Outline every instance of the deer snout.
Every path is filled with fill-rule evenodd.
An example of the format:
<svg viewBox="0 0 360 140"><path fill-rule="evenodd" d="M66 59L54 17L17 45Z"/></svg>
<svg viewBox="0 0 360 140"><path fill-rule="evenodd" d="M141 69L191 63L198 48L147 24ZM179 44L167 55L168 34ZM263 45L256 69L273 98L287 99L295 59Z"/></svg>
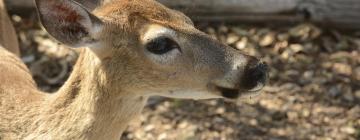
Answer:
<svg viewBox="0 0 360 140"><path fill-rule="evenodd" d="M240 82L241 82L241 85L244 90L253 91L258 91L260 90L265 86L267 79L268 66L264 63L262 62L258 62L254 64L250 63L250 65L249 63L245 70Z"/></svg>
<svg viewBox="0 0 360 140"><path fill-rule="evenodd" d="M234 63L232 64L236 64L237 69L233 69L226 73L225 76L219 79L215 82L216 87L223 97L231 99L235 99L244 95L250 95L255 93L259 93L260 90L266 85L268 74L268 65L253 57L244 55L240 55L243 57L236 57L239 59L233 61L238 62L236 61L241 61L243 62ZM231 66L234 67L236 66Z"/></svg>

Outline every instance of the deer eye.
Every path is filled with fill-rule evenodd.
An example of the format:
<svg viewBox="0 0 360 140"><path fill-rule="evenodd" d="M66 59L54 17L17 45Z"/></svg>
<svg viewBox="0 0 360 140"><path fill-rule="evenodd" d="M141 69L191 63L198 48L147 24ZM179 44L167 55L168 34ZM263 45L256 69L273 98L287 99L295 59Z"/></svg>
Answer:
<svg viewBox="0 0 360 140"><path fill-rule="evenodd" d="M153 40L146 44L146 48L148 51L157 55L161 55L169 52L173 50L174 49L178 49L180 48L178 44L174 41L166 37L160 37Z"/></svg>

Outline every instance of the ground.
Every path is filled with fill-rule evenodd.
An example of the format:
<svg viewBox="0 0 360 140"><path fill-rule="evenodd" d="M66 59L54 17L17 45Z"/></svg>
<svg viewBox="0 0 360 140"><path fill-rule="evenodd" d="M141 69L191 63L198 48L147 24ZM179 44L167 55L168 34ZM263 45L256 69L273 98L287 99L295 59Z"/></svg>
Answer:
<svg viewBox="0 0 360 140"><path fill-rule="evenodd" d="M223 100L208 100L204 101L182 100L176 100L159 97L155 97L150 100L142 115L131 124L122 137L125 140L360 140L360 32L340 32L334 29L323 29L307 23L284 27L262 25L254 26L238 24L219 24L197 23L198 28L208 33L212 36L233 47L258 57L270 65L270 80L268 85L261 94L255 97L242 99L236 102L227 102ZM41 89L50 92L56 91L66 80L77 57L77 53L60 45L51 39L46 32L42 31L36 17L28 18L23 18L13 15L13 19L19 36L22 54L22 60L28 65Z"/></svg>

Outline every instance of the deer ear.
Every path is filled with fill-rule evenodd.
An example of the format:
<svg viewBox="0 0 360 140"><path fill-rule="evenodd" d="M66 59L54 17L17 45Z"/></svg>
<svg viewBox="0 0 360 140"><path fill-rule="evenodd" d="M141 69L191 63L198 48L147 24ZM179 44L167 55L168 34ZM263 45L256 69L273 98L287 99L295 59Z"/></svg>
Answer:
<svg viewBox="0 0 360 140"><path fill-rule="evenodd" d="M96 43L95 35L101 31L103 24L101 20L94 15L93 15L80 5L72 0L35 0L39 15L42 23L44 27L54 38L63 43L74 47L78 47L92 43Z"/></svg>
<svg viewBox="0 0 360 140"><path fill-rule="evenodd" d="M93 10L100 5L103 1L104 0L73 0L84 6L87 10L91 11Z"/></svg>

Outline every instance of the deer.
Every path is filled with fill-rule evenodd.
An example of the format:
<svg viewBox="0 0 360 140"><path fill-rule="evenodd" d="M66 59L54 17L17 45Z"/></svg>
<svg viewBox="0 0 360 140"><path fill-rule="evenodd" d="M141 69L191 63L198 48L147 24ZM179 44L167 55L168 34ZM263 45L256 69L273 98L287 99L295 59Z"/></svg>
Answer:
<svg viewBox="0 0 360 140"><path fill-rule="evenodd" d="M0 31L3 33L0 33L0 42L3 48L5 48L10 51L14 53L15 55L20 56L19 45L17 39L15 30L11 23L11 21L6 12L5 6L3 1L1 0L0 1ZM5 32L6 34L6 35L4 34ZM11 46L13 47L10 47Z"/></svg>
<svg viewBox="0 0 360 140"><path fill-rule="evenodd" d="M114 0L105 2L98 0L81 1L65 0L35 0L40 21L45 29L54 39L67 46L79 50L79 57L69 78L57 92L51 94L39 90L29 70L19 57L18 46L15 33L2 3L1 2L0 41L0 139L80 139L94 140L105 139L119 139L130 121L140 115L149 97L160 96L171 98L200 100L221 98L231 100L235 100L242 97L259 93L266 84L268 66L258 58L246 54L221 43L195 28L194 24L189 17L178 11L170 9L154 0Z"/></svg>

